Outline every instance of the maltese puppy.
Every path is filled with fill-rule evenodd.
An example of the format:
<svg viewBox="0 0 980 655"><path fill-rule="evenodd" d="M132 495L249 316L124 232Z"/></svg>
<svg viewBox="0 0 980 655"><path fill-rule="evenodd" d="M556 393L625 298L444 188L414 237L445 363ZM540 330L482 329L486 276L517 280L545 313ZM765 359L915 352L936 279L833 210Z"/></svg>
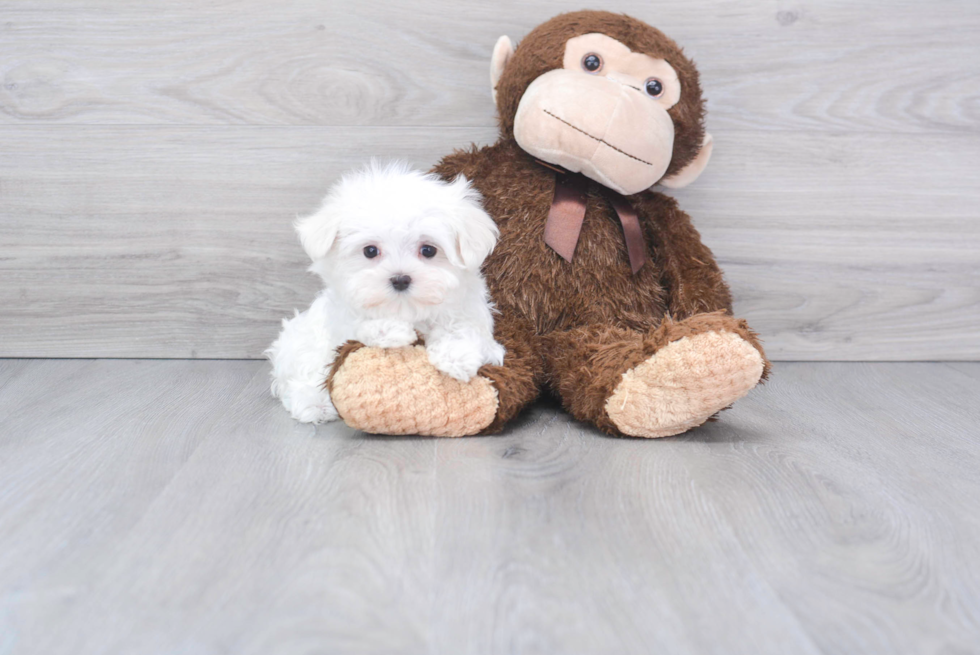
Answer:
<svg viewBox="0 0 980 655"><path fill-rule="evenodd" d="M325 285L308 310L283 321L282 332L266 353L272 363L272 392L297 421L317 423L339 418L324 384L338 347L351 339L372 347L394 348L412 345L422 335L428 357L435 368L463 382L472 378L483 364L503 364L504 348L494 341L492 307L480 267L494 247L499 234L495 223L482 208L480 196L462 176L450 184L397 163L384 166L376 165L344 176L329 192L318 212L295 223L303 247L313 262L309 270L321 276Z"/></svg>

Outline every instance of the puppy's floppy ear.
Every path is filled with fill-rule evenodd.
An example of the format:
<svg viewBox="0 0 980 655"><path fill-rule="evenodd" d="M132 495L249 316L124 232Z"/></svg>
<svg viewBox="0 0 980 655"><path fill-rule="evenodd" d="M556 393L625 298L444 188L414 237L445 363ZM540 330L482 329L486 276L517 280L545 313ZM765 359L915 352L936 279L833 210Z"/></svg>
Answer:
<svg viewBox="0 0 980 655"><path fill-rule="evenodd" d="M462 268L473 270L479 269L483 262L495 246L499 235L499 230L493 220L482 207L482 199L479 193L469 185L468 180L463 176L459 176L451 183L450 188L458 197L451 221L456 240L456 250L446 253L452 264Z"/></svg>
<svg viewBox="0 0 980 655"><path fill-rule="evenodd" d="M326 198L318 211L312 215L298 219L295 223L295 228L300 238L301 244L310 258L315 261L326 256L336 240L342 216L340 207L331 194Z"/></svg>

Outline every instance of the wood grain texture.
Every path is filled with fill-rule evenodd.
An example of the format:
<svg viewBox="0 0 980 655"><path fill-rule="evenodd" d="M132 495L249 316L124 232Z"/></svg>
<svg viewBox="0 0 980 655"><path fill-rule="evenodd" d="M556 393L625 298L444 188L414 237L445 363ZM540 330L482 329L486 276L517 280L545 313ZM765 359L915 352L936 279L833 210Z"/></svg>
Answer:
<svg viewBox="0 0 980 655"><path fill-rule="evenodd" d="M519 39L537 24L571 7L557 0L478 2L431 0L402 3L238 0L207 3L184 0L163 2L7 0L0 16L0 121L8 123L201 124L494 126L488 78L489 51L501 33ZM797 129L960 133L980 129L980 59L977 55L980 9L972 0L931 2L760 1L756 0L672 2L620 1L604 8L630 14L654 24L679 41L699 64L710 100L711 124L717 129Z"/></svg>
<svg viewBox="0 0 980 655"><path fill-rule="evenodd" d="M368 437L335 423L315 429L294 423L267 393L268 368L259 362L35 361L0 361L0 652L13 654L395 652L472 653L870 653L973 652L980 641L980 511L978 503L980 363L778 363L773 379L715 422L679 438L650 441L606 437L575 423L551 404L536 405L502 436L453 440Z"/></svg>
<svg viewBox="0 0 980 655"><path fill-rule="evenodd" d="M118 127L56 128L60 138L51 139L52 128L0 129L0 149L17 150L18 156L0 160L4 200L0 230L0 268L4 275L0 301L10 305L0 316L0 349L4 355L258 358L275 336L281 318L310 303L318 287L291 225L297 215L315 210L330 183L349 167L366 163L372 155L404 158L426 168L455 146L488 133L474 128L417 129L413 128L226 128L214 132L207 128L126 128L122 137Z"/></svg>
<svg viewBox="0 0 980 655"><path fill-rule="evenodd" d="M568 5L557 1L465 3L431 0L409 3L289 1L162 2L10 0L0 3L0 329L0 356L254 358L272 340L281 317L308 303L316 287L288 225L296 214L308 212L340 172L373 156L404 157L423 167L468 142L489 143L496 134L487 71L490 48L501 32L516 38ZM661 2L623 1L609 9L631 13L672 34L698 62L709 99L709 126L717 144L712 165L693 187L677 194L725 268L741 313L763 334L771 357L780 360L980 360L980 189L975 180L980 151L980 6L970 0L935 2Z"/></svg>
<svg viewBox="0 0 980 655"><path fill-rule="evenodd" d="M0 129L0 149L14 155L0 160L1 217L0 350L4 356L258 357L275 336L280 318L309 303L317 287L290 226L293 217L314 209L328 181L374 154L405 157L425 167L457 145L493 140L490 128L200 128L92 126ZM980 353L980 223L972 218L980 202L980 188L959 178L980 156L980 137L866 134L832 138L808 133L735 133L723 137L715 163L697 187L678 194L720 260L735 292L737 309L764 335L771 356L780 359L973 359ZM942 140L939 152L924 151L914 171L905 164L906 153Z"/></svg>

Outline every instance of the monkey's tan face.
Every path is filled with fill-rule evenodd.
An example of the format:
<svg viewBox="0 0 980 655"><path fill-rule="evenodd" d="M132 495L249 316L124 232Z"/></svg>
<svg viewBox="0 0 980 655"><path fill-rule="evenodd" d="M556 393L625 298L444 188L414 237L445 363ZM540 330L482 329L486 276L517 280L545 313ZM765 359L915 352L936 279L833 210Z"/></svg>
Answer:
<svg viewBox="0 0 980 655"><path fill-rule="evenodd" d="M621 42L602 34L592 33L570 39L566 44L562 68L546 72L531 83L520 100L515 119L514 134L517 142L525 151L542 160L584 175L622 194L629 195L648 189L662 178L671 161L675 127L667 111L679 101L682 91L676 71L664 60L633 52Z"/></svg>

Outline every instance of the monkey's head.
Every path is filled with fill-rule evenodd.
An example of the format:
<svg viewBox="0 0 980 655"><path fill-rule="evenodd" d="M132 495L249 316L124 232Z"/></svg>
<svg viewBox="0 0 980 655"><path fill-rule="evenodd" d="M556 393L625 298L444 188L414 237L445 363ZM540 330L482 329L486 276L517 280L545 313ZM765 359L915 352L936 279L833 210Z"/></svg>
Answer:
<svg viewBox="0 0 980 655"><path fill-rule="evenodd" d="M598 11L582 11L559 15L534 29L514 49L508 36L500 37L494 49L491 65L491 81L503 136L513 137L521 148L536 158L582 174L624 195L641 192L658 182L676 189L695 180L709 160L713 143L703 127L704 107L696 68L674 41L655 28L628 16Z"/></svg>

